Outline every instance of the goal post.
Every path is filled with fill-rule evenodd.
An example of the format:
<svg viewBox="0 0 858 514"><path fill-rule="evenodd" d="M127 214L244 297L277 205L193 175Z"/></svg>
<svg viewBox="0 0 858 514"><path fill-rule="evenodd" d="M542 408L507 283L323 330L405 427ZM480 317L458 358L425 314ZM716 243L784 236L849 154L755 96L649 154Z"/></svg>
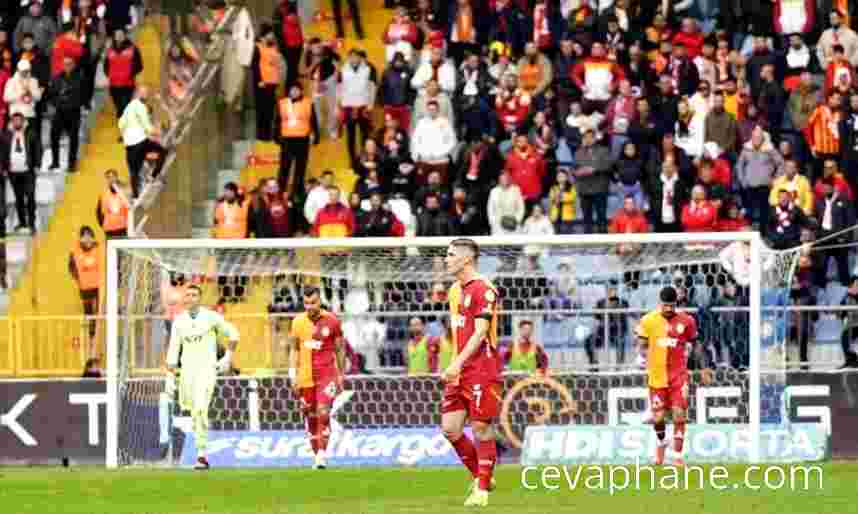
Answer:
<svg viewBox="0 0 858 514"><path fill-rule="evenodd" d="M157 439L157 423L152 421L166 387L157 354L150 346L164 343L161 282L168 276L202 277L235 290L253 288L256 283L276 282L288 274L292 284L320 284L337 315L372 312L401 318L439 310L439 303L413 310L408 302L413 284L448 284L451 280L440 262L452 238L352 238L348 239L255 239L233 240L197 239L150 240L146 239L110 240L107 245L107 467L113 468L152 460L152 441ZM766 365L773 381L783 383L784 369L775 362L786 353L776 347L784 343L772 326L763 337L764 309L783 311L783 299L772 308L764 307L764 289L774 290L780 298L788 290L797 258L797 251L775 252L766 247L757 231L731 233L703 233L474 237L481 249L480 272L501 283L502 297L506 282L546 277L545 282L515 290L503 314L532 313L534 308L528 301L554 279L600 284L631 283L648 307L657 303L657 288L672 282L674 273L703 273L699 288L716 287L725 280L741 284L747 291L748 340L747 421L751 439L749 461L758 461L760 445L764 338L770 342L771 352ZM347 293L357 284L373 290L372 300L353 301ZM724 261L728 248L739 245L739 261ZM243 333L238 358L248 357L247 335ZM276 297L279 283L267 285ZM551 371L566 372L562 363ZM242 278L233 284L224 277ZM254 314L265 316L274 311L268 310Z"/></svg>

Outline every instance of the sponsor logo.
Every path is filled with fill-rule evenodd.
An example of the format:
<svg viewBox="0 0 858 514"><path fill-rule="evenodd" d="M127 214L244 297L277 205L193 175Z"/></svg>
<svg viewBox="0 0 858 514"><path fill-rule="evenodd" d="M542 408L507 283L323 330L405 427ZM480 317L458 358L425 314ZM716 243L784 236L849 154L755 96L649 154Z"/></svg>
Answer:
<svg viewBox="0 0 858 514"><path fill-rule="evenodd" d="M332 465L349 466L371 465L384 466L429 466L454 465L459 462L453 448L437 428L425 429L374 430L369 429L334 431L331 436L327 452L328 460ZM310 466L314 459L306 433L300 431L241 432L211 432L208 447L208 458L213 466L234 467L279 467ZM187 433L182 454L182 465L192 465L196 454L193 434Z"/></svg>
<svg viewBox="0 0 858 514"><path fill-rule="evenodd" d="M654 457L657 441L652 426L589 426L551 427L544 426L527 428L522 452L522 465L564 464L603 464L620 465L633 464L637 461L649 461ZM762 425L759 458L761 462L783 463L824 460L828 454L829 438L822 423L797 423L789 425ZM705 425L688 425L685 440L684 458L689 462L700 463L714 463L748 462L751 457L752 439L749 427L745 424ZM670 426L667 435L668 440L672 440Z"/></svg>

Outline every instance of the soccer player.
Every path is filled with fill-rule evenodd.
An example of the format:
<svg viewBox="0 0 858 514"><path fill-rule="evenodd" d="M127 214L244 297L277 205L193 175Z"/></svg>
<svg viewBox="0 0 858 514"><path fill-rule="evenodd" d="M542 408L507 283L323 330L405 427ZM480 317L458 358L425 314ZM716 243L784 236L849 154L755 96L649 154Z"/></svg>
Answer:
<svg viewBox="0 0 858 514"><path fill-rule="evenodd" d="M674 451L676 455L673 464L679 466L685 465L681 457L685 433L689 377L687 367L687 357L689 349L697 337L697 327L695 319L690 315L676 311L677 293L673 287L667 286L660 291L660 306L645 315L640 321L637 331L640 353L646 359L651 409L655 431L658 439L655 460L658 465L663 464L667 445L665 430L665 416L667 411L671 410L674 427Z"/></svg>
<svg viewBox="0 0 858 514"><path fill-rule="evenodd" d="M335 315L322 309L319 288L309 287L303 291L303 300L305 312L296 317L292 322L288 340L289 356L289 378L298 395L305 420L308 434L315 457L314 469L326 469L326 453L330 432L330 411L335 399L343 387L343 372L346 358L343 335L340 322Z"/></svg>
<svg viewBox="0 0 858 514"><path fill-rule="evenodd" d="M445 260L447 269L456 279L448 294L452 324L455 357L441 375L445 385L441 410L443 432L474 479L470 492L464 506L488 506L488 493L493 487L493 472L496 459L496 443L492 423L498 415L502 388L500 372L502 367L497 346L497 291L491 283L477 274L479 247L472 239L457 239L450 243ZM462 432L468 417L477 442L477 446Z"/></svg>
<svg viewBox="0 0 858 514"><path fill-rule="evenodd" d="M193 426L198 457L194 469L205 470L209 468L206 453L208 439L209 411L218 372L231 370L231 361L239 340L239 334L235 327L216 312L200 306L202 291L198 285L191 285L185 290L184 301L186 310L174 318L167 356L168 372L175 374L180 363L181 373L179 387L179 400L181 408L191 412ZM227 350L221 359L217 360L217 344L219 336L226 336L229 342Z"/></svg>

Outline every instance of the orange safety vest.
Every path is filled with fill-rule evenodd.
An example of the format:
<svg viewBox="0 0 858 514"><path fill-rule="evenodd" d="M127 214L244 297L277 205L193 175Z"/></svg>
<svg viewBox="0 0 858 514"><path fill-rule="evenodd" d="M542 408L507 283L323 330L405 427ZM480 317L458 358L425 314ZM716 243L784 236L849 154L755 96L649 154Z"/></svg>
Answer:
<svg viewBox="0 0 858 514"><path fill-rule="evenodd" d="M274 47L268 47L262 44L256 44L260 54L259 64L260 70L260 77L262 82L267 85L277 85L280 81L280 61L279 51Z"/></svg>
<svg viewBox="0 0 858 514"><path fill-rule="evenodd" d="M279 111L281 123L281 136L285 138L298 138L310 136L311 126L312 105L309 98L304 97L296 103L287 97L279 101Z"/></svg>
<svg viewBox="0 0 858 514"><path fill-rule="evenodd" d="M79 241L72 247L72 254L77 272L78 276L78 283L81 291L88 291L95 290L100 288L102 275L101 270L100 257L97 245L89 250L85 250L81 247Z"/></svg>
<svg viewBox="0 0 858 514"><path fill-rule="evenodd" d="M103 229L107 232L112 232L127 229L128 224L129 202L120 192L115 194L109 191L105 191L101 196L100 207L103 220Z"/></svg>
<svg viewBox="0 0 858 514"><path fill-rule="evenodd" d="M216 209L215 216L216 225L215 230L215 237L221 239L244 239L247 235L247 224L249 201L231 204L225 201L219 203Z"/></svg>

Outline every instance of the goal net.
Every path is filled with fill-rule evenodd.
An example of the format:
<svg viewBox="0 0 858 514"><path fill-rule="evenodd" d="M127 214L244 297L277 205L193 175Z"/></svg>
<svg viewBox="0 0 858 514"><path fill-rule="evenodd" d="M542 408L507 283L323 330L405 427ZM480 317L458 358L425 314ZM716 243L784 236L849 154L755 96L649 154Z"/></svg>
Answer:
<svg viewBox="0 0 858 514"><path fill-rule="evenodd" d="M300 289L307 284L321 288L324 306L339 316L353 354L346 388L349 392L334 416L336 430L426 428L438 426L442 387L436 375L408 376L408 321L416 315L425 321L429 335L445 336L446 291L452 281L442 261L450 238L404 239L387 238L335 240L110 240L108 255L108 465L180 464L188 435L175 400L175 386L163 370L171 315L180 304L182 287L194 282L203 285L203 303L221 309L242 335L234 362L238 374L220 378L210 412L212 433L299 431L304 427L296 400L286 378L285 336L291 319L302 310ZM537 425L599 425L643 422L648 397L637 392L646 387L645 372L636 362L634 327L642 314L657 306L660 288L673 284L680 292L680 307L696 317L701 334L689 360L692 371L690 418L699 422L747 424L759 440L760 423L778 423L782 421L789 291L801 251L777 252L765 248L756 232L707 234L644 234L579 236L476 238L480 246L479 271L499 288L501 345L514 341L522 319L534 323L534 336L548 354L550 378L535 380L509 373L500 430L511 449L519 445L527 427ZM714 399L694 390L702 384L719 388L724 394Z"/></svg>

